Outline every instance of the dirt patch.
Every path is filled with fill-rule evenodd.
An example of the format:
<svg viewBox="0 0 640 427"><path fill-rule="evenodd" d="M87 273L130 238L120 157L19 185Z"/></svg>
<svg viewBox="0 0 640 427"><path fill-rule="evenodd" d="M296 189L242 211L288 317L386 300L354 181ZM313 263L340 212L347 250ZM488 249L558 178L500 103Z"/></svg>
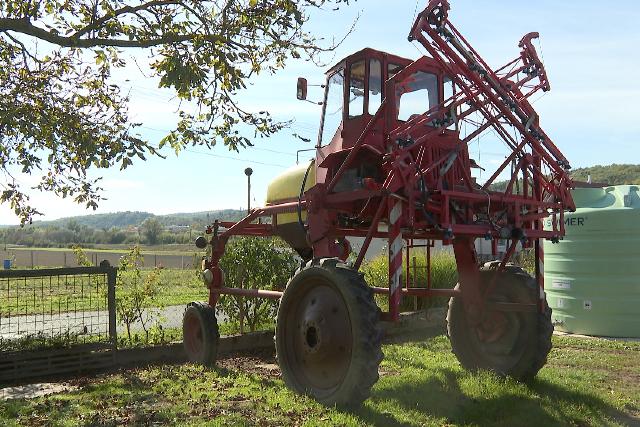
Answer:
<svg viewBox="0 0 640 427"><path fill-rule="evenodd" d="M217 361L217 366L224 369L254 374L267 378L278 378L282 375L276 360L275 356L272 351L268 350L263 351L259 351L237 355L230 357L221 359Z"/></svg>
<svg viewBox="0 0 640 427"><path fill-rule="evenodd" d="M380 377L393 376L399 375L400 373L400 371L389 368L379 368L378 372Z"/></svg>
<svg viewBox="0 0 640 427"><path fill-rule="evenodd" d="M40 383L11 387L0 389L0 399L4 400L21 399L30 399L49 395L64 392L73 391L79 388L79 387L68 382L62 383Z"/></svg>

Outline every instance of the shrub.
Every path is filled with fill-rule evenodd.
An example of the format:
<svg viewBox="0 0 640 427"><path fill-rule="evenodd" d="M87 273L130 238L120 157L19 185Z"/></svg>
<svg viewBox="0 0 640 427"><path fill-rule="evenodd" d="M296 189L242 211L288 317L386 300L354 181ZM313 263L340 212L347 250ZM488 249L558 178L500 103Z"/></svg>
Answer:
<svg viewBox="0 0 640 427"><path fill-rule="evenodd" d="M220 266L225 274L225 286L248 289L261 289L282 290L298 263L296 255L278 239L273 239L245 237L231 239L227 244L225 253L220 262ZM229 320L237 325L240 333L244 333L246 325L252 332L271 321L275 315L277 305L277 301L272 300L223 295L217 305L217 309L229 317Z"/></svg>
<svg viewBox="0 0 640 427"><path fill-rule="evenodd" d="M83 267L91 267L93 264L86 254L81 246L77 245L73 245L72 248L74 255L75 256L77 265Z"/></svg>
<svg viewBox="0 0 640 427"><path fill-rule="evenodd" d="M535 275L535 267L536 263L535 254L535 249L525 249L514 257L513 262L521 267L534 277Z"/></svg>
<svg viewBox="0 0 640 427"><path fill-rule="evenodd" d="M143 274L141 270L143 259L139 246L134 246L128 253L121 257L118 270L116 300L116 310L119 322L125 325L129 342L132 342L131 326L136 322L140 324L144 332L146 341L149 342L149 334L153 327L159 328L158 323L159 310L163 305L159 299L159 284L162 272L157 268Z"/></svg>
<svg viewBox="0 0 640 427"><path fill-rule="evenodd" d="M454 255L445 251L432 253L431 260L431 276L433 288L453 288L458 280L457 266ZM365 280L370 286L379 287L388 287L388 258L387 254L382 254L363 265L361 269L365 276ZM415 250L411 255L409 273L409 280L410 286L421 287L427 287L426 254L422 251ZM441 297L424 298L412 297L404 297L400 309L404 311L422 309L432 306L444 306L449 298ZM379 306L384 309L388 306L388 300L386 295L376 295L376 300ZM403 254L403 269L401 283L404 287L406 274L406 258ZM413 260L414 256L416 269L413 268Z"/></svg>

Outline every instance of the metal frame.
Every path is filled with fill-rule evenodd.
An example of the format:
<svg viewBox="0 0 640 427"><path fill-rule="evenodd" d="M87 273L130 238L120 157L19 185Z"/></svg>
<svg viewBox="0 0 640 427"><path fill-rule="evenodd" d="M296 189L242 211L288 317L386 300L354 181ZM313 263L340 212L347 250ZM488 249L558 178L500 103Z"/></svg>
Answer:
<svg viewBox="0 0 640 427"><path fill-rule="evenodd" d="M431 54L413 62L369 49L354 54L334 66L328 74L341 67L345 68L344 99L348 105L349 65L357 60L375 58L383 61L383 70L392 61L401 62L405 68L385 82L383 103L373 117L366 112L368 101L364 100L365 114L357 120L343 119L343 128L329 145L317 147L316 166L317 184L306 192L301 200L285 202L254 210L238 223L216 221L206 232L211 235L212 254L203 267L212 271L209 304L215 305L220 294L233 294L253 297L280 298L281 292L234 289L223 287L223 274L218 264L230 236L278 236L277 215L306 209L308 217L304 230L315 258L334 257L346 259L344 238L348 236L366 237L353 268L359 269L372 238L387 238L389 243L389 288L374 288L374 292L389 294L389 312L384 314L387 320L398 320L401 295L434 296L462 296L468 312L481 316L492 286L482 294L478 289L479 269L473 244L476 237L489 240L508 239L512 242L497 271L503 270L519 241L526 247L535 246L538 259L543 259L539 239L559 240L564 234L563 211L576 209L569 191L573 184L568 174L569 163L539 124L538 116L528 99L537 92L551 90L545 70L532 42L538 35L532 32L521 39L519 56L494 72L448 20L448 0L431 0L426 9L419 14L408 37L420 43ZM460 290L432 289L429 282L425 287L403 287L400 282L403 248L408 259L412 245L402 243L415 239L439 240L453 247L459 271ZM410 84L417 70L437 74L441 94L445 77L453 79L456 91L448 100L439 95L439 104L405 122L398 120L399 87ZM512 152L483 185L476 184L472 177L467 144L491 128ZM365 162L377 164L382 177L365 177L361 187L351 191L337 192L336 188L346 171ZM513 167L510 182L505 191L494 191L489 187L511 163ZM529 306L494 304L500 310L532 310ZM536 271L542 302L544 287L541 262ZM463 122L476 127L463 138L458 130ZM543 230L542 219L553 217L551 229ZM261 217L271 218L271 224L253 222ZM513 191L521 180L523 191ZM389 227L385 232L378 227L383 223Z"/></svg>

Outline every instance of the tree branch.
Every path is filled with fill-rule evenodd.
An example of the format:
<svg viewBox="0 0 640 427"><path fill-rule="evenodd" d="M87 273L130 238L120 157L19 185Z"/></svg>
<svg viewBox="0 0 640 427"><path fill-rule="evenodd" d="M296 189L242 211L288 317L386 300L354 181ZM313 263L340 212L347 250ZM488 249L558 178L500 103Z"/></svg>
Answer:
<svg viewBox="0 0 640 427"><path fill-rule="evenodd" d="M161 45L180 43L193 40L199 38L211 42L229 42L226 38L218 35L193 33L180 35L176 34L169 34L156 38L132 40L97 38L78 39L74 37L61 36L55 32L43 29L32 24L30 20L24 19L0 18L0 31L12 31L31 36L62 47L75 48L110 47L133 48L148 48Z"/></svg>
<svg viewBox="0 0 640 427"><path fill-rule="evenodd" d="M132 6L125 6L101 17L90 24L79 30L72 35L71 38L78 39L82 36L90 32L99 28L110 20L117 17L125 14L129 14L148 9L157 6L176 5L182 2L179 0L152 0L134 7Z"/></svg>

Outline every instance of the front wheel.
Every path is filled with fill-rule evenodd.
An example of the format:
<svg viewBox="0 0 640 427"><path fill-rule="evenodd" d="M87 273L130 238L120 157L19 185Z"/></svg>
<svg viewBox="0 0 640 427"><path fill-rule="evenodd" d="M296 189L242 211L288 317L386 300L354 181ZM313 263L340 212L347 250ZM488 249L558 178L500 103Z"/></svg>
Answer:
<svg viewBox="0 0 640 427"><path fill-rule="evenodd" d="M284 381L289 388L297 392L309 395L325 405L356 406L367 398L373 385L378 379L378 367L383 357L381 349L382 332L378 325L379 311L374 301L372 291L366 284L361 274L339 263L336 258L311 261L291 279L284 292L278 310L275 341L277 357Z"/></svg>
<svg viewBox="0 0 640 427"><path fill-rule="evenodd" d="M188 305L183 318L183 345L189 362L210 366L215 364L217 358L219 342L219 331L214 308L208 304L200 302L193 302Z"/></svg>
<svg viewBox="0 0 640 427"><path fill-rule="evenodd" d="M551 340L553 329L551 321L551 311L545 299L543 303L543 311L503 311L487 309L479 323L472 325L468 320L463 301L459 296L450 299L447 317L447 331L454 353L463 367L469 370L485 369L523 381L533 378L546 362L548 354L552 347ZM539 289L534 278L518 267L508 265L505 270L498 273L495 286L487 302L533 304L538 304ZM490 267L483 267L480 272L479 291L483 292L497 272Z"/></svg>

